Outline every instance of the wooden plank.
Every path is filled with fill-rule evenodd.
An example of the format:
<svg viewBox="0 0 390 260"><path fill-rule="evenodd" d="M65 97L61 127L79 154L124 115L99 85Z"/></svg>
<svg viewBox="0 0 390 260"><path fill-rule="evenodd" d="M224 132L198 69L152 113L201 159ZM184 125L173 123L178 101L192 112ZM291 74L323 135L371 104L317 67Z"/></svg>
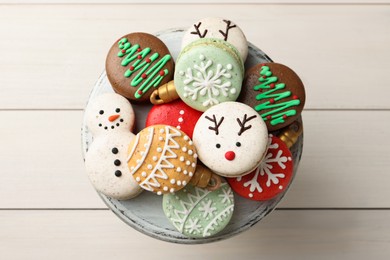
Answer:
<svg viewBox="0 0 390 260"><path fill-rule="evenodd" d="M7 109L34 108L79 109L83 108L94 82L98 77L104 66L106 52L114 40L119 36L132 31L154 32L168 28L189 25L201 17L223 15L237 22L246 33L248 40L256 44L275 60L291 66L301 75L307 87L307 108L339 108L344 109L355 108L386 109L390 108L387 95L378 95L378 93L386 93L390 80L387 76L390 65L390 27L386 26L390 21L390 6L385 5L224 5L222 14L218 5L198 5L191 5L144 5L0 5L0 23L8 25L0 27L0 69L2 73L0 80L0 108ZM171 14L168 19L161 19L161 14Z"/></svg>
<svg viewBox="0 0 390 260"><path fill-rule="evenodd" d="M385 4L390 3L390 0L377 0L373 1L365 0L341 0L343 1L335 0L246 0L242 1L236 0L196 0L198 1L190 0L125 0L116 0L112 1L106 0L67 0L69 1L61 0L17 0L13 1L7 0L0 0L0 4L184 4L250 4L371 4Z"/></svg>
<svg viewBox="0 0 390 260"><path fill-rule="evenodd" d="M389 246L390 242L390 211L365 211L276 211L245 233L221 242L201 245L177 245L159 241L144 235L132 229L124 224L109 211L0 211L0 254L2 259L127 259L228 259L289 259L356 259L356 255L360 259L387 259L390 254Z"/></svg>
<svg viewBox="0 0 390 260"><path fill-rule="evenodd" d="M82 117L82 111L9 111L0 113L1 119L5 120L0 132L1 139L0 154L2 168L0 178L0 184L1 208L33 208L40 207L44 208L105 207L104 203L100 200L84 172L84 167L82 157L80 132Z"/></svg>
<svg viewBox="0 0 390 260"><path fill-rule="evenodd" d="M303 115L304 125L304 144L302 160L299 171L290 191L279 206L284 207L390 207L390 190L388 186L390 179L390 164L389 160L390 152L390 141L387 137L390 124L390 111L305 111Z"/></svg>
<svg viewBox="0 0 390 260"><path fill-rule="evenodd" d="M292 187L280 206L305 208L316 207L390 207L388 183L390 183L390 163L389 159L390 149L390 140L387 135L390 128L390 111L304 111L303 115L305 131L304 152L300 168ZM3 124L0 130L1 141L0 150L0 161L2 168L0 176L0 208L101 208L105 207L94 191L85 174L81 156L80 127L82 119L82 111L0 111L0 120Z"/></svg>

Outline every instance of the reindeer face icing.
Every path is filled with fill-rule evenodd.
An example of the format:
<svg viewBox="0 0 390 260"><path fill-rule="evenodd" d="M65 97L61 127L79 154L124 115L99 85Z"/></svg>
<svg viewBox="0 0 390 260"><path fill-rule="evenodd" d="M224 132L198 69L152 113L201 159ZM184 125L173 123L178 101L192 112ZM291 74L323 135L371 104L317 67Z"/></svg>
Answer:
<svg viewBox="0 0 390 260"><path fill-rule="evenodd" d="M131 105L127 99L120 95L112 93L107 93L102 95L101 95L92 100L88 107L86 114L87 126L94 136L106 133L123 130L129 131L133 128L135 119L134 112Z"/></svg>
<svg viewBox="0 0 390 260"><path fill-rule="evenodd" d="M248 53L248 44L245 36L242 30L232 21L227 19L214 17L208 17L200 20L194 23L185 33L183 37L182 44L182 48L183 48L190 43L197 40L201 38L212 38L221 39L228 42L234 46L238 51L243 61L245 61Z"/></svg>
<svg viewBox="0 0 390 260"><path fill-rule="evenodd" d="M265 123L254 109L244 104L236 102L225 102L212 107L205 112L198 121L194 129L193 140L198 152L199 158L204 164L217 174L227 177L237 177L242 176L251 171L259 165L267 151L268 133Z"/></svg>

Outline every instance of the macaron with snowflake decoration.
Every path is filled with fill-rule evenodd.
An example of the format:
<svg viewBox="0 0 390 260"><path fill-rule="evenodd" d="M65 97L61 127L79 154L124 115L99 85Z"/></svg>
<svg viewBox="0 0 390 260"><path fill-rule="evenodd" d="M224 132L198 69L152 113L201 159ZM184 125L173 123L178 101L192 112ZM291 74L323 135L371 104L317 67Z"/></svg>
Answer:
<svg viewBox="0 0 390 260"><path fill-rule="evenodd" d="M248 70L245 76L242 89L238 101L247 104L256 110L261 116L266 123L269 131L275 131L287 126L296 120L302 112L305 102L305 91L303 83L297 74L291 69L283 64L273 63L266 63L262 64L258 64Z"/></svg>
<svg viewBox="0 0 390 260"><path fill-rule="evenodd" d="M177 100L172 102L164 104L158 105L153 106L147 116L146 123L146 127L153 125L163 124L173 126L187 134L191 139L192 137L194 128L196 123L202 114L201 112L194 109L190 107L180 100Z"/></svg>
<svg viewBox="0 0 390 260"><path fill-rule="evenodd" d="M195 127L194 132L193 139L199 155L199 159L209 168L214 172L222 176L229 177L238 177L249 173L259 165L266 153L268 141L268 132L265 123L254 109L242 103L236 102L225 102L212 107L202 114Z"/></svg>
<svg viewBox="0 0 390 260"><path fill-rule="evenodd" d="M173 193L183 188L188 184L195 172L197 163L197 152L192 140L182 131L174 127L166 125L154 125L146 128L139 132L128 147L128 153L127 162L129 170L138 184L144 189L161 195L167 193Z"/></svg>
<svg viewBox="0 0 390 260"><path fill-rule="evenodd" d="M106 59L106 68L107 76L115 92L122 95L130 100L134 102L149 102L150 96L155 89L173 79L174 63L173 59L166 45L158 37L145 33L138 32L125 35L117 40L110 49Z"/></svg>
<svg viewBox="0 0 390 260"><path fill-rule="evenodd" d="M182 48L183 48L192 42L202 38L215 38L223 40L228 42L236 48L240 55L243 61L245 61L247 57L248 51L248 45L247 40L243 32L239 26L232 21L228 19L217 17L207 17L209 18L204 18L194 23L184 34L182 41Z"/></svg>
<svg viewBox="0 0 390 260"><path fill-rule="evenodd" d="M291 152L283 141L277 137L270 134L267 154L259 166L252 172L241 177L233 178L227 178L227 180L233 190L241 196L252 200L263 201L271 199L284 192L289 186L292 180L293 174L293 164Z"/></svg>
<svg viewBox="0 0 390 260"><path fill-rule="evenodd" d="M176 229L182 234L191 238L205 238L215 235L223 230L228 224L233 214L234 208L234 198L232 190L226 182L223 182L218 189L211 191L210 190L189 185L185 188L174 194L165 194L163 198L163 209L166 216Z"/></svg>
<svg viewBox="0 0 390 260"><path fill-rule="evenodd" d="M187 45L180 53L176 63L174 78L174 83L177 92L180 97L186 104L195 109L201 111L205 111L211 107L220 103L228 101L235 101L239 96L243 79L244 71L243 61L234 46L225 41L218 39L201 39Z"/></svg>

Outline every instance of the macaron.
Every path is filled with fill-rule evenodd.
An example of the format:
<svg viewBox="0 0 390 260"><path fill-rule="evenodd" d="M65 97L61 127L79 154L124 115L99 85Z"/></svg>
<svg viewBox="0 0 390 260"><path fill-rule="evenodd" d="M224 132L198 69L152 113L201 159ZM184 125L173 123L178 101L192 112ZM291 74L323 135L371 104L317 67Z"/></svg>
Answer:
<svg viewBox="0 0 390 260"><path fill-rule="evenodd" d="M233 178L227 178L227 180L233 190L241 196L252 200L261 201L272 199L286 190L291 182L293 175L293 165L292 156L290 151L282 140L275 136L270 135L269 140L268 150L266 155L259 166L252 172L241 177Z"/></svg>
<svg viewBox="0 0 390 260"><path fill-rule="evenodd" d="M201 38L214 38L221 39L228 42L234 46L240 54L243 61L245 61L247 57L248 51L248 45L247 40L241 28L232 21L228 19L216 17L207 17L209 18L204 18L194 23L185 33L182 40L182 48L183 48L192 42L197 40Z"/></svg>
<svg viewBox="0 0 390 260"><path fill-rule="evenodd" d="M166 125L154 125L146 128L139 132L129 145L127 161L130 171L137 183L144 189L161 195L167 193L173 193L183 188L187 185L194 174L196 168L198 156L194 145L191 139L183 132L177 128Z"/></svg>
<svg viewBox="0 0 390 260"><path fill-rule="evenodd" d="M135 116L134 111L131 104L127 99L122 96L115 93L105 93L94 98L88 105L85 116L86 122L88 129L92 134L95 138L99 135L105 135L108 133L123 131L129 132L133 129L135 122Z"/></svg>
<svg viewBox="0 0 390 260"><path fill-rule="evenodd" d="M126 163L128 146L135 136L134 134L128 131L120 131L116 133L111 132L94 139L87 152L85 158L85 164L86 172L95 189L105 195L114 199L125 200L133 198L140 194L143 190L134 179L128 168Z"/></svg>
<svg viewBox="0 0 390 260"><path fill-rule="evenodd" d="M232 190L226 182L224 182L214 191L189 185L185 188L174 194L167 194L163 196L163 209L166 216L176 229L185 236L192 238L203 238L215 235L223 230L229 222L233 214L234 208L234 198Z"/></svg>
<svg viewBox="0 0 390 260"><path fill-rule="evenodd" d="M145 33L138 32L125 35L116 41L110 49L106 59L106 68L107 76L115 92L135 102L150 102L149 99L154 89L172 80L174 73L174 61L166 45L158 37Z"/></svg>
<svg viewBox="0 0 390 260"><path fill-rule="evenodd" d="M146 120L146 127L153 125L163 124L173 126L187 134L192 140L193 132L196 123L202 114L201 112L194 109L190 107L180 100L176 100L165 104L158 105L154 105L148 114Z"/></svg>
<svg viewBox="0 0 390 260"><path fill-rule="evenodd" d="M205 111L211 107L220 103L228 101L235 101L239 96L243 79L244 71L244 67L243 62L238 52L234 46L223 40L217 39L209 39L200 39L187 45L180 53L176 63L174 78L174 83L178 94L185 103L196 110Z"/></svg>
<svg viewBox="0 0 390 260"><path fill-rule="evenodd" d="M262 64L258 64L248 70L246 74L238 101L247 104L256 110L261 116L265 122L269 131L275 131L287 126L294 122L299 116L304 108L305 100L305 91L303 83L297 74L291 69L283 64L273 63L266 63Z"/></svg>
<svg viewBox="0 0 390 260"><path fill-rule="evenodd" d="M86 124L93 137L93 141L89 147L85 157L85 165L87 174L91 182L96 190L111 198L121 200L125 200L133 198L143 191L133 177L126 165L127 152L128 146L135 135L129 131L133 128L135 121L134 112L132 106L128 100L122 96L114 93L105 93L94 98L88 105L85 116Z"/></svg>
<svg viewBox="0 0 390 260"><path fill-rule="evenodd" d="M236 102L225 102L214 106L204 112L196 124L194 129L193 140L198 152L199 158L208 168L217 174L227 177L238 177L247 174L256 168L260 163L264 157L267 150L268 138L268 132L265 123L256 111L252 108L242 103Z"/></svg>

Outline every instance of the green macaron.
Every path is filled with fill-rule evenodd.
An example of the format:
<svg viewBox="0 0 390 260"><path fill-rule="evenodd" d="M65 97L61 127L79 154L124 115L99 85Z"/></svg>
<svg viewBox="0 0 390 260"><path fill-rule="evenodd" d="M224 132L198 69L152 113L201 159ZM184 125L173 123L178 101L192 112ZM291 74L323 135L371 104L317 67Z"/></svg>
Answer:
<svg viewBox="0 0 390 260"><path fill-rule="evenodd" d="M206 38L208 39L200 39L189 44L180 53L176 63L174 79L176 90L181 99L188 105L193 108L200 111L205 111L214 105L228 101L235 101L238 97L240 93L244 74L244 65L239 53L235 47L224 40Z"/></svg>
<svg viewBox="0 0 390 260"><path fill-rule="evenodd" d="M173 194L164 194L163 201L163 209L166 216L179 232L188 237L193 238L203 238L212 236L223 230L229 222L233 214L234 208L234 198L233 193L229 185L224 181L219 188L213 191L189 185L188 185L183 189Z"/></svg>

